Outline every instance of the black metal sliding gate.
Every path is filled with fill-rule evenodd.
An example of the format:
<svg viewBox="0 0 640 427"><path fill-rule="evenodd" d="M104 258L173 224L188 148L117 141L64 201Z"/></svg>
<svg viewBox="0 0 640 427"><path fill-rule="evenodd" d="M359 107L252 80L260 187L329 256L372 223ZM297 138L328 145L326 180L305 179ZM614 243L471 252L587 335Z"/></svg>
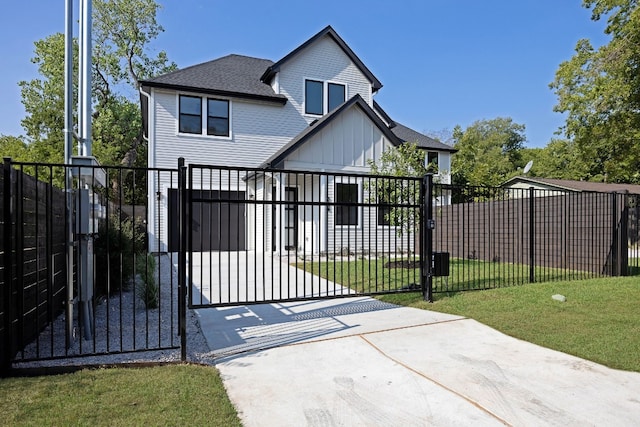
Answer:
<svg viewBox="0 0 640 427"><path fill-rule="evenodd" d="M428 233L420 218L425 218L425 200L430 200L427 191L428 179L273 169L237 168L191 164L186 168L182 162L179 167L182 177L179 194L181 225L180 229L181 257L187 284L188 302L191 308L276 302L310 299L333 298L424 290L426 296L429 266L422 263L421 247L430 248L430 244L420 244Z"/></svg>

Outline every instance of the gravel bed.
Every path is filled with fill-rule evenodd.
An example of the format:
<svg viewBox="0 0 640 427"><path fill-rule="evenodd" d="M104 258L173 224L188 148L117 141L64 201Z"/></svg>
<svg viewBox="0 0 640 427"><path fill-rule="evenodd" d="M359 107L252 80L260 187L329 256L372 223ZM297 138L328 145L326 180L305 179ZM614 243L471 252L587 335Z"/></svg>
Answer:
<svg viewBox="0 0 640 427"><path fill-rule="evenodd" d="M157 270L156 275L160 290L160 308L147 310L135 291L135 287L99 301L94 310L94 332L91 340L83 339L78 319L79 305L74 306L74 339L70 348L66 349L65 328L65 313L61 314L54 322L41 332L38 339L27 346L24 351L17 353L13 367L21 368L154 362L169 362L180 361L180 349L166 349L166 347L180 347L180 338L178 334L177 297L177 270L170 254L163 254L156 257ZM187 361L193 363L214 364L214 358L199 327L197 316L193 310L187 310ZM39 356L56 359L33 362L20 362L20 360L31 359ZM97 353L110 353L105 355L93 356L83 356ZM159 350L143 351L147 348Z"/></svg>

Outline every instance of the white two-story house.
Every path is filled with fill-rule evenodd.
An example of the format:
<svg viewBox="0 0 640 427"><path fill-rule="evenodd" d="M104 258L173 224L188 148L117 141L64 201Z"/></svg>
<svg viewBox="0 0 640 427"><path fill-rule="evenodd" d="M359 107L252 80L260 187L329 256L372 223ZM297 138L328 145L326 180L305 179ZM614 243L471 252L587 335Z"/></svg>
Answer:
<svg viewBox="0 0 640 427"><path fill-rule="evenodd" d="M440 183L449 183L450 158L455 149L393 121L373 99L383 85L336 32L329 25L278 61L235 55L231 55L189 67L142 82L142 103L143 121L148 139L148 166L152 168L175 168L179 157L184 157L187 163L309 171L368 173L371 161L377 161L383 151L406 142L416 142L425 152L425 162L437 163ZM305 251L321 252L349 244L332 242L332 233L325 231L343 225L330 209L315 206L310 219L299 213L293 219L283 212L253 210L249 206L225 219L225 226L211 229L239 230L227 244L212 249L228 250L249 249L260 251L300 250L304 241ZM248 200L277 199L278 195L299 200L327 200L360 201L365 197L362 181L309 175L304 186L299 185L300 176L270 175L261 179L236 180L230 188L212 178L200 185L202 190L232 191L236 196ZM160 234L160 247L151 248L157 251L174 250L176 192L177 182L152 176L149 183L149 200L161 200L149 210L152 218L162 218L167 227L149 232ZM300 222L294 226L284 224L285 220ZM348 224L362 228L372 224ZM287 229L285 239L278 234Z"/></svg>

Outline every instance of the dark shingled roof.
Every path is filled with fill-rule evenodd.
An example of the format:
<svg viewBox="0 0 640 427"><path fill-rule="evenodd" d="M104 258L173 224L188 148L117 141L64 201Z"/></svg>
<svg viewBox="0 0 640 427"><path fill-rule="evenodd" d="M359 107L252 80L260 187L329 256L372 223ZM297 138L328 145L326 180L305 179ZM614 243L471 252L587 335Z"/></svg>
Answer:
<svg viewBox="0 0 640 427"><path fill-rule="evenodd" d="M415 142L419 148L431 150L446 151L454 153L458 151L452 147L427 136L411 129L399 123L395 122L395 127L391 130L401 141L411 143Z"/></svg>
<svg viewBox="0 0 640 427"><path fill-rule="evenodd" d="M383 133L389 140L393 144L398 146L401 142L364 100L358 93L356 95L331 112L323 116L314 122L264 162L260 167L278 167L283 160L292 152L307 141L337 117L343 112L352 106L358 106Z"/></svg>
<svg viewBox="0 0 640 427"><path fill-rule="evenodd" d="M274 63L268 60L232 54L218 59L188 67L141 82L143 87L153 87L189 91L194 91L216 95L272 101L282 104L286 104L286 96L277 94L273 90L271 86L261 81L259 77Z"/></svg>
<svg viewBox="0 0 640 427"><path fill-rule="evenodd" d="M618 192L628 192L634 194L640 194L640 185L632 184L608 183L568 180L522 176L518 176L510 179L503 184L504 187L516 182L522 182L534 184L539 184L556 187L559 189L580 192L601 192L605 193Z"/></svg>

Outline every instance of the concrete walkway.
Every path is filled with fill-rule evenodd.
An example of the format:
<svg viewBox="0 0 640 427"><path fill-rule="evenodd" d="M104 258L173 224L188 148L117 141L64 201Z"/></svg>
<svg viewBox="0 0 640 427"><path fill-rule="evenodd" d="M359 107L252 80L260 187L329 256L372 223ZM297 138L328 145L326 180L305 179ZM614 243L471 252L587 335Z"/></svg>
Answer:
<svg viewBox="0 0 640 427"><path fill-rule="evenodd" d="M230 397L245 426L476 426L503 425L526 426L556 425L561 426L640 426L640 374L613 370L597 364L509 337L475 321L455 316L387 304L368 298L344 299L197 310L202 328L210 347L218 355L217 364Z"/></svg>

